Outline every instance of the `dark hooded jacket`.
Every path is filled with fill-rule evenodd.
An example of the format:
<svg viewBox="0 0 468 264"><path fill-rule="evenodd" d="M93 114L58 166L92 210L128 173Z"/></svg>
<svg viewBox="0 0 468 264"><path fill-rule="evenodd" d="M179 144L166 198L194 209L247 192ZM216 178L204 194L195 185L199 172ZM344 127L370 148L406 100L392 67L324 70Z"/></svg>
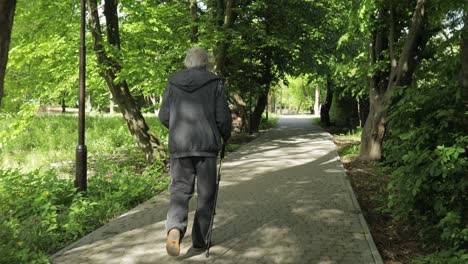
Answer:
<svg viewBox="0 0 468 264"><path fill-rule="evenodd" d="M188 69L177 72L169 77L169 82L164 93L163 100L159 114L160 122L169 129L169 150L173 158L177 158L191 156L216 156L221 146L221 139L227 141L231 134L231 114L226 99L221 79L213 73L205 70Z"/></svg>

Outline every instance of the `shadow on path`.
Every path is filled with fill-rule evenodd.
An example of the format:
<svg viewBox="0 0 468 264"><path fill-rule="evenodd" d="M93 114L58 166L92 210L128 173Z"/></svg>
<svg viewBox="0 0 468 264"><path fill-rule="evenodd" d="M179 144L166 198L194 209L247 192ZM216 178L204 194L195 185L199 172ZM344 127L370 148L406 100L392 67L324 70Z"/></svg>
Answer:
<svg viewBox="0 0 468 264"><path fill-rule="evenodd" d="M165 219L168 206L168 192L163 193L115 220L57 254L54 263L173 263L181 262L248 263L376 263L366 233L367 227L363 226L359 208L354 202L345 173L338 158L330 135L323 131L308 118L286 117L280 121L277 127L228 156L223 166L222 180L213 235L213 245L210 259L190 250L190 229L185 238L180 257L170 259L165 252ZM193 220L193 211L196 206L196 200L192 198L190 220Z"/></svg>

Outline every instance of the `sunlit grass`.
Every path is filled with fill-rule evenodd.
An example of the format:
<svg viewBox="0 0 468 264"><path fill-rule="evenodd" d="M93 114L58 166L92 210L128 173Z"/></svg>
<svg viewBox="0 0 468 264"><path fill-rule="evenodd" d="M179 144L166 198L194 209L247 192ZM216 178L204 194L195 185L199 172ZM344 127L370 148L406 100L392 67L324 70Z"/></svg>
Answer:
<svg viewBox="0 0 468 264"><path fill-rule="evenodd" d="M262 130L266 130L275 127L281 116L273 113L269 113L267 121L266 116L267 115L263 114L259 129Z"/></svg>
<svg viewBox="0 0 468 264"><path fill-rule="evenodd" d="M337 147L337 151L340 156L342 157L351 156L355 156L359 155L360 147L360 142L362 131L363 130L359 128L349 131L348 133L344 133L336 135L334 135L334 138L335 142L339 142L340 143Z"/></svg>
<svg viewBox="0 0 468 264"><path fill-rule="evenodd" d="M78 137L77 120L77 115L39 115L34 118L31 125L20 134L11 140L3 144L0 154L0 165L5 168L17 168L23 171L29 171L41 168L49 168L57 167L57 164L72 162L75 158L75 151ZM86 144L88 151L88 155L97 155L105 153L109 153L117 155L121 154L124 155L127 150L136 148L134 140L130 134L123 118L118 115L95 115L86 117ZM153 131L165 142L167 141L167 131L160 124L157 116L147 116L145 119ZM0 129L7 129L9 124L0 124Z"/></svg>

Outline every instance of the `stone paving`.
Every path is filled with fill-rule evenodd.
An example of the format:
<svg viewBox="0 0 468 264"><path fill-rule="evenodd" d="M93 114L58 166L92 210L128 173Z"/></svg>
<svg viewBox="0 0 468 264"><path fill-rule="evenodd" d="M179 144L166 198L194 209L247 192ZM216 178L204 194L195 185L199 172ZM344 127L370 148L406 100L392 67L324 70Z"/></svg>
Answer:
<svg viewBox="0 0 468 264"><path fill-rule="evenodd" d="M336 151L331 135L324 131L307 116L285 116L279 121L278 126L235 152L228 155L223 163L222 179L213 234L211 256L207 259L204 254L196 255L190 248L191 240L190 227L181 248L181 255L176 258L168 257L165 252L165 218L168 207L168 192L163 193L118 218L52 256L53 263L79 264L90 263L120 264L143 263L224 263L228 264L269 263L346 264L383 263L374 243ZM192 221L197 197L193 197L189 219Z"/></svg>

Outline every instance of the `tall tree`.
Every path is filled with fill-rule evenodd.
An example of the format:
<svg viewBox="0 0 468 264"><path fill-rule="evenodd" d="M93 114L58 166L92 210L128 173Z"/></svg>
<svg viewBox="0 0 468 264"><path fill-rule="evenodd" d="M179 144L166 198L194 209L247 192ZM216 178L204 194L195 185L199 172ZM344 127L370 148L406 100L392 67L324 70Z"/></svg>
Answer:
<svg viewBox="0 0 468 264"><path fill-rule="evenodd" d="M190 0L190 4L191 22L192 22L191 29L191 42L193 43L197 43L198 41L198 31L199 31L197 23L198 23L198 9L197 0Z"/></svg>
<svg viewBox="0 0 468 264"><path fill-rule="evenodd" d="M2 0L0 3L0 108L3 96L4 98L4 81L8 59L9 47L10 46L11 34L13 23L16 4L16 0Z"/></svg>
<svg viewBox="0 0 468 264"><path fill-rule="evenodd" d="M218 8L217 13L217 20L222 32L224 36L219 42L216 53L216 69L220 77L224 80L226 73L226 59L230 41L230 36L229 32L233 25L235 21L235 17L233 12L233 8L235 0L218 0L217 7Z"/></svg>
<svg viewBox="0 0 468 264"><path fill-rule="evenodd" d="M214 11L216 28L222 34L222 38L218 41L215 52L215 68L217 73L223 80L228 88L228 100L232 103L233 107L232 111L239 116L240 125L240 129L245 131L249 125L248 113L246 103L240 94L232 89L229 89L231 86L226 70L228 59L228 53L232 40L231 32L233 28L238 15L234 10L239 5L239 1L233 0L216 0L216 2L211 4Z"/></svg>
<svg viewBox="0 0 468 264"><path fill-rule="evenodd" d="M240 10L234 30L236 35L235 44L232 49L232 54L230 58L235 64L228 65L228 71L231 75L231 80L240 89L242 94L249 94L248 89L252 88L253 94L254 110L252 114L252 125L253 131L257 131L263 114L266 108L269 91L271 86L286 78L286 75L297 76L310 72L313 66L317 64L314 58L314 49L319 42L319 37L314 30L321 22L320 18L327 12L320 1L312 2L296 0L276 0L272 1L245 1Z"/></svg>
<svg viewBox="0 0 468 264"><path fill-rule="evenodd" d="M107 46L103 38L99 16L97 0L88 0L89 20L91 31L94 41L94 48L100 69L100 74L104 79L113 97L114 102L118 105L127 124L129 131L146 154L146 159L151 162L160 159L165 160L166 154L160 141L150 130L144 119L136 102L130 92L127 82L124 80L118 80L117 78L122 69L122 67L118 59L118 55L120 48L119 23L118 24L117 0L105 0L104 10L104 14L106 18Z"/></svg>
<svg viewBox="0 0 468 264"><path fill-rule="evenodd" d="M468 107L468 0L464 0L464 26L462 32L461 50L462 68L462 79L461 84L462 90L463 102L465 107L465 111L467 111ZM468 126L468 117L465 113L465 125Z"/></svg>
<svg viewBox="0 0 468 264"><path fill-rule="evenodd" d="M327 127L331 125L330 118L330 110L332 105L333 97L333 84L332 79L330 75L328 75L326 81L326 92L327 90L325 104L321 107L320 111L320 115L321 123L325 126Z"/></svg>
<svg viewBox="0 0 468 264"><path fill-rule="evenodd" d="M372 64L376 64L384 60L384 51L390 51L390 60L389 71L386 69L377 71L372 77L369 84L370 111L364 127L361 139L360 157L365 160L380 160L382 153L382 147L385 130L387 114L392 101L392 95L395 87L404 86L408 86L411 84L413 75L422 58L422 53L427 43L431 36L427 26L427 4L428 0L418 0L412 18L412 22L402 48L399 59L396 54L395 41L395 23L393 18L395 15L394 8L382 7L379 13L378 20L383 22L386 18L385 15L390 13L390 24L377 29L373 35L373 40L370 50L370 59Z"/></svg>

